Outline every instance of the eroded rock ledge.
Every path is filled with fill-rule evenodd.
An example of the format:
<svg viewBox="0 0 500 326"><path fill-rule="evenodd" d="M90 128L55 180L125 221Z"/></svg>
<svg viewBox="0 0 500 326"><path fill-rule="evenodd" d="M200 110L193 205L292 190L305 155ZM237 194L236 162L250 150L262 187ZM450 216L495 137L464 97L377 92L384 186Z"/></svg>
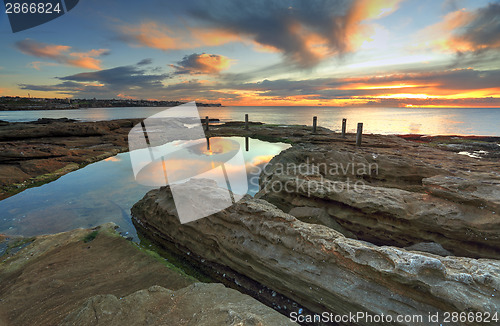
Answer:
<svg viewBox="0 0 500 326"><path fill-rule="evenodd" d="M315 312L329 311L338 314L361 311L377 314L404 315L451 311L480 311L497 312L500 305L496 290L500 284L500 262L494 260L457 257L442 257L426 253L411 252L391 246L377 246L363 241L347 238L337 231L321 225L302 222L265 201L246 197L234 206L201 220L181 225L176 217L171 193L167 186L157 190L152 190L131 209L137 226L142 232L180 244L205 259L227 266L295 300ZM207 183L216 199L221 189Z"/></svg>
<svg viewBox="0 0 500 326"><path fill-rule="evenodd" d="M380 245L410 246L421 243L435 243L455 255L476 258L500 259L500 172L493 162L481 162L468 158L459 158L455 161L431 155L433 151L422 146L416 147L413 158L365 148L350 150L333 149L323 145L300 144L284 151L270 162L260 180L261 190L256 197L264 199L302 220L327 225L350 237L367 241ZM439 161L442 166L434 165Z"/></svg>

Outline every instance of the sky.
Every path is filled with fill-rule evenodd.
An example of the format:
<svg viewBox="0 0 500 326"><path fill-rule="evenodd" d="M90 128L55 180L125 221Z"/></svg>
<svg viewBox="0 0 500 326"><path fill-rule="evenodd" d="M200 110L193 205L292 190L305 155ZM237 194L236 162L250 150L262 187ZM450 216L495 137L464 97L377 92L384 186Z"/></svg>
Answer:
<svg viewBox="0 0 500 326"><path fill-rule="evenodd" d="M64 15L49 22L24 31L13 33L3 7L0 16L0 41L2 45L0 68L0 96L20 96L72 98L171 100L220 103L224 105L273 106L406 107L500 107L500 1L460 0L214 0L165 1L157 0L132 1L125 0L81 0L76 7Z"/></svg>

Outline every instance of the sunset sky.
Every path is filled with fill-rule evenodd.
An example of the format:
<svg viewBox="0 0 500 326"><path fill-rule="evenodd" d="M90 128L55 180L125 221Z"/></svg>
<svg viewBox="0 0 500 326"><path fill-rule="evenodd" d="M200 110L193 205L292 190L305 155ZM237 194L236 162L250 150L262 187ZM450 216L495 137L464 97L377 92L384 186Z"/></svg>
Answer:
<svg viewBox="0 0 500 326"><path fill-rule="evenodd" d="M43 25L13 34L3 7L0 16L0 38L2 46L0 69L0 95L68 98L120 98L217 102L226 105L297 105L407 107L500 107L500 2L474 0L285 0L200 0L176 1L80 0L79 4L67 14Z"/></svg>

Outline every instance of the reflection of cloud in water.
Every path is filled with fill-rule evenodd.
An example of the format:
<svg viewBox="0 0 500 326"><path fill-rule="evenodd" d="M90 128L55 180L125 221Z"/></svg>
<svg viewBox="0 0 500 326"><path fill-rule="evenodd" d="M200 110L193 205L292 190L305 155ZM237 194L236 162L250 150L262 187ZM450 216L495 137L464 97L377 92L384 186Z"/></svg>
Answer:
<svg viewBox="0 0 500 326"><path fill-rule="evenodd" d="M206 143L201 143L195 146L187 147L188 151L194 154L201 155L199 154L210 155L228 153L232 151L236 151L240 149L239 143L225 139L219 138L210 138L209 141L210 146L208 150Z"/></svg>
<svg viewBox="0 0 500 326"><path fill-rule="evenodd" d="M120 158L116 156L112 156L112 157L107 158L103 161L114 162L119 162L121 159Z"/></svg>
<svg viewBox="0 0 500 326"><path fill-rule="evenodd" d="M154 186L162 186L169 182L176 183L188 180L191 178L200 178L200 174L205 178L217 179L220 171L216 169L219 164L211 164L207 166L207 160L191 160L166 160L164 164L169 166L168 171L168 177L164 168L163 161L155 161L140 171L136 180L142 184ZM225 169L228 174L236 174L241 170L241 166L228 163L224 164ZM225 183L221 186L225 186Z"/></svg>
<svg viewBox="0 0 500 326"><path fill-rule="evenodd" d="M169 183L181 183L193 178L206 178L216 180L219 186L225 188L227 182L220 176L221 170L216 168L221 164L218 162L214 163L203 159L196 159L191 158L187 159L171 159L163 161L161 160L155 161L144 168L140 172L137 176L137 181L142 184L156 186L162 186ZM259 173L264 167L275 155L260 155L251 158L245 164L248 180L254 177L258 177ZM224 167L228 175L238 175L241 171L241 165L237 164L231 164L231 162L225 162ZM229 147L225 147L227 143L221 142L217 142L218 153L222 153L235 147L231 143ZM245 185L233 184L233 191L246 185L245 181ZM201 145L196 148L202 150ZM163 169L168 165L168 170Z"/></svg>
<svg viewBox="0 0 500 326"><path fill-rule="evenodd" d="M137 183L132 172L129 153L122 153L103 161L92 164L66 175L62 178L37 188L30 188L16 195L0 201L0 211L3 215L0 219L0 233L17 234L28 236L39 234L67 231L79 227L89 227L112 221L119 225L122 231L126 231L133 235L134 229L130 222L129 211L133 204L142 198L146 192L159 186L147 186ZM243 151L248 178L257 178L261 167L272 157L291 145L276 143L269 143L254 139L250 139L250 152ZM188 153L189 159L181 157L175 157L176 161L171 163L181 167L194 175L199 163L190 158L198 158L212 159L217 156L204 156ZM254 195L258 190L258 183L250 184L238 178L238 182L231 182L231 188L237 194L244 191L248 185L248 193ZM158 168L152 170L158 172L148 177L157 182L165 183L161 159L159 157L153 164L159 164ZM234 162L226 162L225 167L228 175L232 175L237 169L239 165ZM240 148L244 148L245 140L242 136L225 138L238 142ZM178 141L168 145L170 150L185 145L187 141ZM192 141L190 145L199 145L200 150L206 148L206 139L202 139L198 142ZM225 179L214 176L220 187L226 188ZM150 152L146 149L143 156L145 163L150 159ZM207 173L220 173L221 166ZM216 145L216 138L210 138L211 143ZM208 176L204 174L194 178L202 178ZM188 161L195 165L187 165Z"/></svg>
<svg viewBox="0 0 500 326"><path fill-rule="evenodd" d="M252 165L257 166L265 163L269 163L269 161L275 156L273 155L262 155L254 157L250 163Z"/></svg>
<svg viewBox="0 0 500 326"><path fill-rule="evenodd" d="M136 179L140 183L148 185L156 185L160 186L165 184L167 181L174 182L181 181L200 174L207 170L215 168L215 164L210 164L205 160L197 160L191 159L187 160L175 159L170 159L168 160L160 160L152 162L139 172ZM166 166L168 166L168 177L167 174Z"/></svg>
<svg viewBox="0 0 500 326"><path fill-rule="evenodd" d="M219 164L207 160L199 159L197 160L191 158L187 160L176 159L162 160L155 161L141 170L137 176L137 181L143 184L161 186L169 182L180 182L202 174L207 178L216 178L219 172L215 169ZM249 162L245 164L248 173L252 173L254 167L262 167L267 164L275 155L261 155L255 157ZM238 173L241 168L241 165L234 165L230 163L224 163L225 169L228 174ZM168 165L168 173L164 168ZM225 151L219 151L220 154Z"/></svg>
<svg viewBox="0 0 500 326"><path fill-rule="evenodd" d="M172 144L166 144L166 146L158 147L154 149L156 160L151 162L151 156L145 155L141 157L141 161L135 160L135 167L137 171L136 180L142 184L147 185L162 186L170 183L174 183L185 180L207 172L216 168L223 164L228 166L227 172L237 171L238 166L230 167L230 162L240 151L240 146L238 142L229 139L213 138L210 141L210 149L207 148L207 141L187 141L183 143L183 147L177 150L172 150ZM239 169L243 169L245 164L242 156Z"/></svg>

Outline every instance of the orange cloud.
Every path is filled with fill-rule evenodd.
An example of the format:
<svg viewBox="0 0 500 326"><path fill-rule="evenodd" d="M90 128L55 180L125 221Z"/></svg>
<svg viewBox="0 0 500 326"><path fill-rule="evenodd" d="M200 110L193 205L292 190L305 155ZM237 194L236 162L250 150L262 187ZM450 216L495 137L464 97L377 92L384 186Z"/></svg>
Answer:
<svg viewBox="0 0 500 326"><path fill-rule="evenodd" d="M147 47L165 50L196 48L203 46L217 46L235 41L253 43L258 51L279 52L292 62L304 67L312 67L326 57L355 50L370 36L373 41L374 35L379 39L385 36L380 27L376 29L369 27L365 22L381 18L397 10L400 0L355 0L338 6L324 1L316 6L284 6L278 5L269 7L263 2L250 2L244 6L233 3L227 6L232 10L218 10L216 6L207 7L200 16L206 18L208 27L193 27L173 28L160 23L149 21L136 25L126 25L118 27L123 39L133 46ZM244 20L239 18L244 7ZM295 9L301 14L293 15ZM324 6L324 10L317 9ZM265 9L266 15L262 14Z"/></svg>
<svg viewBox="0 0 500 326"><path fill-rule="evenodd" d="M192 38L198 41L193 43L197 46L203 45L208 46L216 46L225 44L231 42L240 41L244 41L240 36L232 32L226 30L214 28L189 28L190 33Z"/></svg>
<svg viewBox="0 0 500 326"><path fill-rule="evenodd" d="M212 55L204 53L197 57L197 62L198 62L202 72L209 73L216 73L228 67L230 63L230 61L227 57L218 55Z"/></svg>
<svg viewBox="0 0 500 326"><path fill-rule="evenodd" d="M477 71L473 69L454 69L434 72L405 73L366 77L302 80L295 81L285 80L266 81L245 84L242 90L223 89L218 91L228 94L238 95L224 101L224 105L298 105L305 106L309 105L348 106L403 106L437 107L441 106L456 107L497 107L500 103L500 89L497 82L500 70L488 71Z"/></svg>
<svg viewBox="0 0 500 326"><path fill-rule="evenodd" d="M138 99L138 98L134 96L128 95L121 93L117 95L118 98L129 99L134 100Z"/></svg>
<svg viewBox="0 0 500 326"><path fill-rule="evenodd" d="M392 13L398 9L401 0L356 0L346 16L346 35L349 35L348 42L348 47L351 52L361 47L366 48L380 47L384 46L388 39L388 31L384 29L379 25L371 23L371 21L382 18Z"/></svg>
<svg viewBox="0 0 500 326"><path fill-rule="evenodd" d="M216 74L223 70L228 68L231 62L231 59L221 55L201 53L200 55L195 53L185 57L175 65L169 65L176 70L176 74Z"/></svg>
<svg viewBox="0 0 500 326"><path fill-rule="evenodd" d="M437 49L444 52L467 51L471 50L467 44L460 44L454 40L453 31L458 28L467 24L472 21L474 17L471 13L464 10L460 10L448 13L443 19L442 21L427 27L418 34L419 40L415 47L422 48L430 48Z"/></svg>
<svg viewBox="0 0 500 326"><path fill-rule="evenodd" d="M221 29L201 28L173 29L163 24L152 21L148 21L137 25L123 25L118 28L124 39L129 42L132 46L147 47L163 50L173 50L193 48L201 46L218 46L230 42L240 40L240 37L233 33Z"/></svg>
<svg viewBox="0 0 500 326"><path fill-rule="evenodd" d="M398 9L401 0L356 0L353 5L348 16L353 22L357 22L367 20L379 19L384 17L392 13Z"/></svg>
<svg viewBox="0 0 500 326"><path fill-rule="evenodd" d="M87 52L70 52L71 46L48 44L34 41L30 39L26 39L16 43L16 47L23 53L27 55L53 60L60 63L83 68L96 70L100 69L101 60L96 58L108 52L108 50L104 49L94 50L94 49ZM55 65L52 63L48 63L36 61L32 63L32 67L39 70L42 65Z"/></svg>
<svg viewBox="0 0 500 326"><path fill-rule="evenodd" d="M134 45L138 46L149 47L163 50L180 49L184 48L190 44L183 41L182 33L176 33L164 25L159 24L155 22L150 21L134 26L121 26L119 29L123 36Z"/></svg>
<svg viewBox="0 0 500 326"><path fill-rule="evenodd" d="M76 58L74 59L68 58L67 62L68 64L84 68L91 69L99 70L101 61L95 58L104 54L108 51L104 49L100 49L98 50L92 50L88 52L79 53L81 52L70 53L70 56Z"/></svg>
<svg viewBox="0 0 500 326"><path fill-rule="evenodd" d="M500 23L497 16L500 15L500 4L492 3L486 7L471 11L467 11L464 9L458 10L447 14L442 21L426 28L419 33L419 41L416 45L416 47L437 49L443 52L474 52L494 48L500 48L500 37L498 31L500 28Z"/></svg>
<svg viewBox="0 0 500 326"><path fill-rule="evenodd" d="M70 46L45 44L36 42L26 39L26 40L18 42L18 49L25 54L32 55L38 57L46 58L50 58L54 59L69 51L71 47Z"/></svg>

